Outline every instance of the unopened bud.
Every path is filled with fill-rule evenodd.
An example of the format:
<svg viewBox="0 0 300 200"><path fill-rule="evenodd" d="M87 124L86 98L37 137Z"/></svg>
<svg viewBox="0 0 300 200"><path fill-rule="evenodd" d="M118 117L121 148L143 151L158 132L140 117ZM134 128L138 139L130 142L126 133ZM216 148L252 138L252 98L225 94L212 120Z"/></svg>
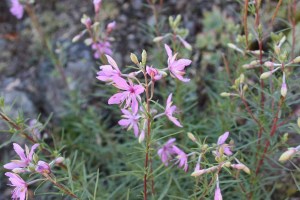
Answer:
<svg viewBox="0 0 300 200"><path fill-rule="evenodd" d="M245 173L250 174L251 173L249 168L245 165L241 163L237 164L232 164L231 167L239 170L243 170Z"/></svg>
<svg viewBox="0 0 300 200"><path fill-rule="evenodd" d="M256 55L260 55L260 50L257 50L253 51L249 51L253 54ZM262 52L263 54L263 51Z"/></svg>
<svg viewBox="0 0 300 200"><path fill-rule="evenodd" d="M207 171L204 169L199 169L201 170L197 170L192 173L191 176L198 177L196 176L200 176L206 173Z"/></svg>
<svg viewBox="0 0 300 200"><path fill-rule="evenodd" d="M136 64L140 64L139 63L137 56L135 54L131 53L130 56L132 62Z"/></svg>
<svg viewBox="0 0 300 200"><path fill-rule="evenodd" d="M279 162L283 162L282 163L287 161L291 159L295 154L297 152L296 149L292 148L288 150L281 155L279 159Z"/></svg>
<svg viewBox="0 0 300 200"><path fill-rule="evenodd" d="M300 128L300 117L298 117L297 122L298 127Z"/></svg>
<svg viewBox="0 0 300 200"><path fill-rule="evenodd" d="M142 65L145 66L146 65L147 57L147 52L144 50L143 49L142 56Z"/></svg>
<svg viewBox="0 0 300 200"><path fill-rule="evenodd" d="M282 83L281 90L281 95L284 97L286 97L287 93L287 88L286 83Z"/></svg>
<svg viewBox="0 0 300 200"><path fill-rule="evenodd" d="M34 154L33 156L33 160L36 164L38 162L39 158L37 154Z"/></svg>
<svg viewBox="0 0 300 200"><path fill-rule="evenodd" d="M246 64L242 65L242 68L247 69L251 69L252 67L253 66L249 64Z"/></svg>
<svg viewBox="0 0 300 200"><path fill-rule="evenodd" d="M265 66L270 68L271 67L275 66L274 65L274 63L269 61L268 61L264 63Z"/></svg>
<svg viewBox="0 0 300 200"><path fill-rule="evenodd" d="M232 164L228 161L229 162L225 162L224 165L226 167L230 167L231 165Z"/></svg>
<svg viewBox="0 0 300 200"><path fill-rule="evenodd" d="M223 92L220 94L220 96L225 97L227 97L231 96L231 93Z"/></svg>
<svg viewBox="0 0 300 200"><path fill-rule="evenodd" d="M262 74L261 73L260 79L265 79L270 77L273 73L272 71L267 71L269 72L266 72Z"/></svg>
<svg viewBox="0 0 300 200"><path fill-rule="evenodd" d="M39 161L35 169L35 171L41 174L49 174L51 173L51 169L49 164L43 161Z"/></svg>
<svg viewBox="0 0 300 200"><path fill-rule="evenodd" d="M83 35L79 34L75 36L72 40L73 43L77 42L81 37Z"/></svg>
<svg viewBox="0 0 300 200"><path fill-rule="evenodd" d="M293 61L295 63L300 63L300 56L296 57Z"/></svg>
<svg viewBox="0 0 300 200"><path fill-rule="evenodd" d="M244 85L243 88L244 93L248 88L248 85Z"/></svg>
<svg viewBox="0 0 300 200"><path fill-rule="evenodd" d="M251 61L250 64L251 65L256 65L260 63L260 60L253 60L255 61Z"/></svg>
<svg viewBox="0 0 300 200"><path fill-rule="evenodd" d="M144 141L145 137L145 132L146 131L142 130L139 137L139 143L142 143Z"/></svg>
<svg viewBox="0 0 300 200"><path fill-rule="evenodd" d="M241 74L239 78L240 78L240 83L244 83L245 78L244 74Z"/></svg>
<svg viewBox="0 0 300 200"><path fill-rule="evenodd" d="M55 164L59 164L63 163L65 159L63 158L65 157L59 157L55 159Z"/></svg>
<svg viewBox="0 0 300 200"><path fill-rule="evenodd" d="M162 36L157 36L159 37L155 37L153 40L153 42L158 42L162 41L164 37Z"/></svg>
<svg viewBox="0 0 300 200"><path fill-rule="evenodd" d="M194 142L198 141L197 140L193 134L189 132L187 134L189 139L190 139Z"/></svg>

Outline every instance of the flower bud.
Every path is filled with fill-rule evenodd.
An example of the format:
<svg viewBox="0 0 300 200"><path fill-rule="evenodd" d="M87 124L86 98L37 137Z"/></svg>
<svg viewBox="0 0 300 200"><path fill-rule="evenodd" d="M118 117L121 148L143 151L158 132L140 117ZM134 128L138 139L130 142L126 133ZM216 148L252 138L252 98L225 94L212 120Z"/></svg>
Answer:
<svg viewBox="0 0 300 200"><path fill-rule="evenodd" d="M282 163L287 161L291 159L295 154L297 152L296 149L292 148L289 149L282 154L279 159L279 162L283 162Z"/></svg>
<svg viewBox="0 0 300 200"><path fill-rule="evenodd" d="M300 63L300 56L296 57L293 61L293 63Z"/></svg>
<svg viewBox="0 0 300 200"><path fill-rule="evenodd" d="M41 174L50 174L51 172L50 165L47 163L43 161L39 161L35 169L35 171Z"/></svg>
<svg viewBox="0 0 300 200"><path fill-rule="evenodd" d="M81 19L81 23L85 25L88 30L91 26L92 24L91 18L90 20L90 16L89 18L88 16L84 14L82 18Z"/></svg>
<svg viewBox="0 0 300 200"><path fill-rule="evenodd" d="M251 173L249 168L245 165L241 163L237 164L232 164L231 167L239 170L243 170L245 173L250 174Z"/></svg>
<svg viewBox="0 0 300 200"><path fill-rule="evenodd" d="M281 95L284 97L286 97L287 93L287 88L286 83L282 83L281 90Z"/></svg>
<svg viewBox="0 0 300 200"><path fill-rule="evenodd" d="M227 97L231 96L231 93L223 92L220 94L220 96L225 97Z"/></svg>
<svg viewBox="0 0 300 200"><path fill-rule="evenodd" d="M81 37L83 35L79 34L75 36L74 37L72 40L73 43L77 42Z"/></svg>
<svg viewBox="0 0 300 200"><path fill-rule="evenodd" d="M197 140L193 134L189 132L187 134L189 139L190 139L194 142L198 141Z"/></svg>
<svg viewBox="0 0 300 200"><path fill-rule="evenodd" d="M225 162L224 165L226 167L230 167L231 165L232 164L228 161L229 162Z"/></svg>
<svg viewBox="0 0 300 200"><path fill-rule="evenodd" d="M260 79L265 79L270 77L273 73L272 71L267 71L269 72L263 72L265 73L261 74Z"/></svg>
<svg viewBox="0 0 300 200"><path fill-rule="evenodd" d="M157 36L159 37L155 37L153 40L153 42L158 42L162 41L164 37L162 36Z"/></svg>
<svg viewBox="0 0 300 200"><path fill-rule="evenodd" d="M240 83L244 83L245 77L243 73L242 73L239 78L240 78Z"/></svg>
<svg viewBox="0 0 300 200"><path fill-rule="evenodd" d="M63 163L65 159L63 158L65 157L59 157L55 159L55 164L59 164Z"/></svg>
<svg viewBox="0 0 300 200"><path fill-rule="evenodd" d="M131 61L135 64L139 64L139 62L137 56L135 54L131 53L130 55Z"/></svg>
<svg viewBox="0 0 300 200"><path fill-rule="evenodd" d="M198 177L196 176L200 176L206 173L207 171L204 169L199 169L201 170L197 170L192 173L191 176Z"/></svg>
<svg viewBox="0 0 300 200"><path fill-rule="evenodd" d="M298 117L297 122L298 127L300 128L300 117Z"/></svg>
<svg viewBox="0 0 300 200"><path fill-rule="evenodd" d="M268 61L264 63L265 66L270 68L274 66L274 63L269 61Z"/></svg>
<svg viewBox="0 0 300 200"><path fill-rule="evenodd" d="M144 49L142 52L142 65L145 66L146 65L147 57L147 53Z"/></svg>
<svg viewBox="0 0 300 200"><path fill-rule="evenodd" d="M145 132L146 131L142 130L139 137L139 143L142 143L144 141L145 137Z"/></svg>

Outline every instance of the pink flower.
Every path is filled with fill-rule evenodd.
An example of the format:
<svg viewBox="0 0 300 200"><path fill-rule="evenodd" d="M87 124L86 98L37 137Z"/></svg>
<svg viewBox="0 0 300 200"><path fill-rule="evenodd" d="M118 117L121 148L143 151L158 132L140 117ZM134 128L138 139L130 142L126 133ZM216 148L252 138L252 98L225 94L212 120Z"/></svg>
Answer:
<svg viewBox="0 0 300 200"><path fill-rule="evenodd" d="M106 55L109 65L104 65L100 66L100 70L101 71L97 72L97 76L96 78L102 81L106 82L110 82L112 81L114 76L121 76L121 72L118 67L115 61L108 55Z"/></svg>
<svg viewBox="0 0 300 200"><path fill-rule="evenodd" d="M112 22L111 22L107 25L106 30L106 31L108 34L112 32L116 27L116 22L114 21Z"/></svg>
<svg viewBox="0 0 300 200"><path fill-rule="evenodd" d="M168 166L170 160L176 156L176 158L179 160L175 163L179 163L178 167L179 166L181 169L183 166L184 171L187 171L188 169L187 157L188 157L185 153L174 144L176 140L175 138L170 138L163 146L163 147L158 150L158 154L161 160L165 166Z"/></svg>
<svg viewBox="0 0 300 200"><path fill-rule="evenodd" d="M35 169L36 172L43 174L49 174L51 173L51 169L49 164L43 161L38 161L37 165Z"/></svg>
<svg viewBox="0 0 300 200"><path fill-rule="evenodd" d="M224 153L229 156L233 154L231 151L231 150L228 144L225 144L225 142L229 135L229 132L225 132L225 133L221 135L218 139L218 140L217 144L219 145L221 150L223 150Z"/></svg>
<svg viewBox="0 0 300 200"><path fill-rule="evenodd" d="M19 0L11 0L11 6L10 10L11 14L15 16L17 19L21 19L24 13L24 8L22 4L20 4Z"/></svg>
<svg viewBox="0 0 300 200"><path fill-rule="evenodd" d="M222 196L221 191L219 185L219 183L217 183L217 186L215 191L214 200L222 200Z"/></svg>
<svg viewBox="0 0 300 200"><path fill-rule="evenodd" d="M38 144L34 144L31 149L29 153L29 149L28 148L25 144L26 156L24 153L24 149L22 147L15 143L13 143L14 149L17 154L18 154L21 159L22 160L13 160L9 163L4 165L4 168L12 170L12 169L17 168L23 168L27 167L32 160L33 158L34 150L40 145Z"/></svg>
<svg viewBox="0 0 300 200"><path fill-rule="evenodd" d="M125 109L121 109L121 110L124 115L121 116L126 119L122 119L117 123L122 126L129 129L133 128L134 133L135 137L138 137L139 135L139 130L138 121L140 117L140 116Z"/></svg>
<svg viewBox="0 0 300 200"><path fill-rule="evenodd" d="M188 168L188 162L187 164L188 158L187 154L186 154L180 149L176 146L174 144L173 149L174 151L177 155L178 160L179 164L178 165L179 167L184 169L185 172L187 172Z"/></svg>
<svg viewBox="0 0 300 200"><path fill-rule="evenodd" d="M129 80L129 85L126 80L118 76L113 76L115 77L112 77L114 84L114 86L123 91L115 94L108 100L108 104L120 104L126 101L125 108L126 108L131 105L131 106L133 113L137 113L138 109L138 100L141 100L140 94L144 92L144 87L141 85L135 85L130 81Z"/></svg>
<svg viewBox="0 0 300 200"><path fill-rule="evenodd" d="M8 178L9 176L9 181L11 182L11 186L14 186L15 188L12 192L12 199L16 199L25 200L27 191L27 185L25 181L18 175L13 173L7 172L5 174Z"/></svg>
<svg viewBox="0 0 300 200"><path fill-rule="evenodd" d="M98 13L100 11L102 0L93 0L94 7L95 13Z"/></svg>
<svg viewBox="0 0 300 200"><path fill-rule="evenodd" d="M172 116L176 109L176 107L174 104L172 107L172 93L168 96L167 103L165 111L165 114L171 122L172 121L176 126L181 127L182 127L182 126L178 120L176 120L178 119Z"/></svg>
<svg viewBox="0 0 300 200"><path fill-rule="evenodd" d="M165 49L167 53L168 57L168 68L172 76L184 82L188 82L190 79L182 77L185 75L185 71L184 70L186 66L190 65L192 61L188 59L182 59L176 60L177 53L173 55L172 52L171 48L166 44L165 45Z"/></svg>
<svg viewBox="0 0 300 200"><path fill-rule="evenodd" d="M96 59L100 58L102 54L112 55L111 45L110 42L106 41L105 42L101 42L95 43L92 45L92 49L95 50L94 57Z"/></svg>
<svg viewBox="0 0 300 200"><path fill-rule="evenodd" d="M152 67L146 66L146 71L149 76L150 76L153 81L157 81L161 79L162 78L162 74L160 73L159 72L159 71L151 66Z"/></svg>
<svg viewBox="0 0 300 200"><path fill-rule="evenodd" d="M175 153L174 148L173 150L174 142L177 140L174 138L172 138L168 140L163 146L163 147L158 150L158 154L161 160L164 164L166 166L168 166L169 161Z"/></svg>

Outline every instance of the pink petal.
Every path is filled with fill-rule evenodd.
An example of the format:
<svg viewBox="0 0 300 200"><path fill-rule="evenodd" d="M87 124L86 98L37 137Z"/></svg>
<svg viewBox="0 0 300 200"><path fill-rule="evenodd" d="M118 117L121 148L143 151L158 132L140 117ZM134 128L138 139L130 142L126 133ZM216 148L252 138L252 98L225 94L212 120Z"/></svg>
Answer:
<svg viewBox="0 0 300 200"><path fill-rule="evenodd" d="M13 143L13 147L15 151L19 156L22 160L26 160L27 159L24 153L24 149L19 145L17 143Z"/></svg>
<svg viewBox="0 0 300 200"><path fill-rule="evenodd" d="M111 97L110 98L108 101L108 104L119 104L123 102L127 96L128 93L126 92L120 92L122 93L117 93L115 94Z"/></svg>
<svg viewBox="0 0 300 200"><path fill-rule="evenodd" d="M122 78L118 76L114 76L113 78L112 76L113 82L114 82L116 87L122 90L129 90L130 88L130 87L125 79Z"/></svg>
<svg viewBox="0 0 300 200"><path fill-rule="evenodd" d="M224 144L229 135L229 132L225 132L225 133L221 135L218 139L217 145L218 144L219 145Z"/></svg>
<svg viewBox="0 0 300 200"><path fill-rule="evenodd" d="M169 108L171 106L172 102L172 93L170 93L167 99L167 106L165 106Z"/></svg>
<svg viewBox="0 0 300 200"><path fill-rule="evenodd" d="M175 125L179 127L183 127L180 123L176 118L172 116L168 116L169 120L173 122Z"/></svg>
<svg viewBox="0 0 300 200"><path fill-rule="evenodd" d="M221 191L219 187L217 187L215 191L214 200L222 200L222 196Z"/></svg>
<svg viewBox="0 0 300 200"><path fill-rule="evenodd" d="M34 144L31 148L31 150L28 156L28 158L31 162L33 154L35 150L39 145L40 144Z"/></svg>
<svg viewBox="0 0 300 200"><path fill-rule="evenodd" d="M134 133L135 137L138 137L139 133L139 128L137 123L134 123L133 126Z"/></svg>
<svg viewBox="0 0 300 200"><path fill-rule="evenodd" d="M123 119L119 120L118 124L121 126L128 127L130 124L130 120L126 119Z"/></svg>
<svg viewBox="0 0 300 200"><path fill-rule="evenodd" d="M138 95L144 92L144 87L141 85L134 85L134 91L136 92L133 92L137 95Z"/></svg>
<svg viewBox="0 0 300 200"><path fill-rule="evenodd" d="M20 168L27 167L27 164L23 161L19 161L21 162L11 162L4 165L3 167L6 169L13 170L11 169Z"/></svg>
<svg viewBox="0 0 300 200"><path fill-rule="evenodd" d="M178 60L174 62L173 61L172 67L173 69L180 70L184 70L185 67L191 64L192 61L188 59L180 59Z"/></svg>
<svg viewBox="0 0 300 200"><path fill-rule="evenodd" d="M114 59L108 55L106 55L108 61L110 65L118 71L119 71L119 69Z"/></svg>
<svg viewBox="0 0 300 200"><path fill-rule="evenodd" d="M166 44L164 45L165 47L165 49L169 58L173 57L172 56L172 51L170 47Z"/></svg>

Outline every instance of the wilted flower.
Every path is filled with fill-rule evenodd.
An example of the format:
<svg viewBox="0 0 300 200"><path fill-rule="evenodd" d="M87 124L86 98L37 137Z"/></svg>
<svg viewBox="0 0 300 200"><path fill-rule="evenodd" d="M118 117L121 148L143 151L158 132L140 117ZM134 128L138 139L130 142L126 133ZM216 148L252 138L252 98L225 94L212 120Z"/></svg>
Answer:
<svg viewBox="0 0 300 200"><path fill-rule="evenodd" d="M15 187L15 188L12 192L12 199L16 199L25 200L27 195L27 185L25 181L18 175L13 173L7 172L5 174L8 178L9 176L9 181L11 182L11 186Z"/></svg>
<svg viewBox="0 0 300 200"><path fill-rule="evenodd" d="M178 165L179 167L184 169L185 172L187 172L188 168L188 158L187 154L180 149L176 146L174 144L173 149L174 151L177 155L178 163L179 163Z"/></svg>
<svg viewBox="0 0 300 200"><path fill-rule="evenodd" d="M172 76L184 82L188 82L190 79L182 77L185 75L185 71L184 70L186 66L190 65L192 61L188 59L182 59L176 60L177 54L177 53L173 55L171 48L166 44L165 45L165 49L167 53L168 57L168 69L169 69Z"/></svg>
<svg viewBox="0 0 300 200"><path fill-rule="evenodd" d="M219 153L222 152L226 153L225 154L229 156L233 154L232 153L228 144L225 144L225 142L229 135L229 132L225 132L225 133L221 135L218 139L217 145L219 145Z"/></svg>
<svg viewBox="0 0 300 200"><path fill-rule="evenodd" d="M146 66L146 71L149 76L150 76L153 81L157 81L161 79L162 78L162 74L156 69L151 66L152 67Z"/></svg>
<svg viewBox="0 0 300 200"><path fill-rule="evenodd" d="M140 94L144 92L144 87L141 85L135 85L130 81L129 80L129 85L126 80L120 77L116 76L115 76L113 77L112 77L114 84L114 86L121 90L123 90L123 92L119 92L114 95L108 100L108 104L120 104L126 101L125 107L127 107L131 105L132 109L133 112L136 113L138 109L138 100L141 100Z"/></svg>
<svg viewBox="0 0 300 200"><path fill-rule="evenodd" d="M139 135L139 130L138 121L140 117L140 115L131 112L125 109L121 109L122 113L123 113L122 117L126 119L122 119L117 123L122 126L129 129L133 128L133 130L135 137L138 137Z"/></svg>
<svg viewBox="0 0 300 200"><path fill-rule="evenodd" d="M96 59L100 58L103 54L112 55L111 45L109 41L106 41L102 42L95 43L92 45L92 49L95 50L94 57Z"/></svg>
<svg viewBox="0 0 300 200"><path fill-rule="evenodd" d="M158 154L165 166L168 166L169 161L176 156L176 158L179 160L175 163L179 163L178 165L179 167L184 169L184 171L186 171L188 170L188 166L187 159L188 158L187 154L186 154L174 144L176 140L175 138L170 138L163 146L163 147L158 150Z"/></svg>
<svg viewBox="0 0 300 200"><path fill-rule="evenodd" d="M26 154L25 156L24 150L21 146L15 143L13 143L14 149L17 154L18 154L21 159L22 160L13 160L9 163L4 165L4 168L12 170L13 169L18 168L22 168L27 167L32 160L33 158L34 150L40 145L38 144L34 144L29 152L29 148L25 145Z"/></svg>
<svg viewBox="0 0 300 200"><path fill-rule="evenodd" d="M113 58L112 58L108 55L106 55L106 57L108 61L109 65L104 65L100 66L100 70L101 71L97 72L97 76L96 78L102 81L106 82L110 82L112 81L114 76L121 76L121 72L118 67L116 63Z"/></svg>
<svg viewBox="0 0 300 200"><path fill-rule="evenodd" d="M37 165L35 169L36 172L43 174L49 174L51 173L51 169L49 164L43 161L38 161Z"/></svg>
<svg viewBox="0 0 300 200"><path fill-rule="evenodd" d="M12 14L13 15L18 19L21 19L24 13L24 9L23 5L18 1L20 0L11 0L11 6L10 11Z"/></svg>
<svg viewBox="0 0 300 200"><path fill-rule="evenodd" d="M176 109L176 107L174 104L172 107L172 92L168 97L166 105L165 114L171 122L172 121L176 126L181 127L182 127L182 126L178 120L176 120L178 119L172 116Z"/></svg>

